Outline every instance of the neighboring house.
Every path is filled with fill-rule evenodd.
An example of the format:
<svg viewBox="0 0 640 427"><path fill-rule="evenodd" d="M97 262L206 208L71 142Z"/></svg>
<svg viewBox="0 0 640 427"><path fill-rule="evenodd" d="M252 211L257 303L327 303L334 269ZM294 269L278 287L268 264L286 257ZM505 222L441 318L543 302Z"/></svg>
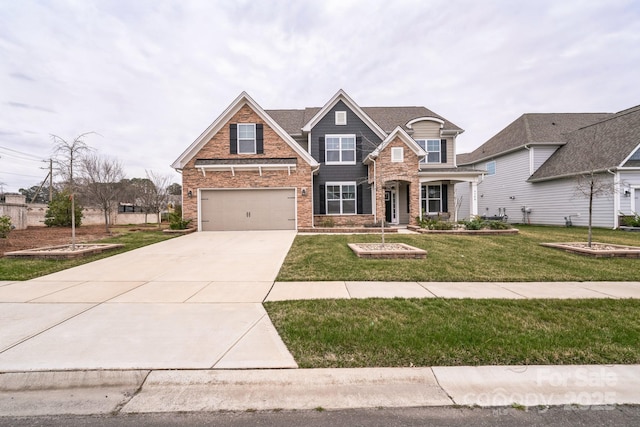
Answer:
<svg viewBox="0 0 640 427"><path fill-rule="evenodd" d="M507 215L510 222L552 225L565 225L569 219L573 225L588 225L588 198L577 189L579 177L592 173L609 191L593 200L593 226L617 228L620 214L631 214L640 210L640 105L617 113L524 114L473 152L458 156L458 164L486 170L486 175L478 186L480 215L495 216ZM461 209L460 217L469 216L471 212ZM466 198L465 188L460 188L459 195Z"/></svg>
<svg viewBox="0 0 640 427"><path fill-rule="evenodd" d="M298 229L326 225L362 225L377 222L384 218L391 224L409 224L425 213L434 215L455 210L454 184L464 182L473 193L482 171L456 167L456 137L464 130L424 107L360 107L341 89L323 107L292 110L265 110L244 92L192 143L171 166L182 173L183 214L186 219L195 219L200 230ZM471 211L477 210L476 200L469 202Z"/></svg>

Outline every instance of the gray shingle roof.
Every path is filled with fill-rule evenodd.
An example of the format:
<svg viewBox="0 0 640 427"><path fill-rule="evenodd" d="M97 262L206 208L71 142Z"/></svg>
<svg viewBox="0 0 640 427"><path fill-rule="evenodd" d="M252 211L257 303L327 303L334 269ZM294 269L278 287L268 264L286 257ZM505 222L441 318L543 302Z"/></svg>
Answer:
<svg viewBox="0 0 640 427"><path fill-rule="evenodd" d="M362 107L362 110L386 132L390 134L398 125L407 130L406 123L413 119L426 116L439 118L444 121L443 130L463 131L461 128L439 115L424 107L412 106L407 107ZM285 131L291 135L300 135L302 127L316 115L321 108L317 107L312 107L303 109L265 110Z"/></svg>
<svg viewBox="0 0 640 427"><path fill-rule="evenodd" d="M494 157L501 154L523 147L528 144L546 144L555 143L559 145L564 144L569 133L583 127L605 119L613 115L612 113L528 113L521 116L471 153L459 154L456 162L461 165L469 164Z"/></svg>
<svg viewBox="0 0 640 427"><path fill-rule="evenodd" d="M640 105L612 115L597 123L583 127L569 134L565 145L558 149L528 180L532 181L545 180L592 171L601 171L618 167L640 144Z"/></svg>

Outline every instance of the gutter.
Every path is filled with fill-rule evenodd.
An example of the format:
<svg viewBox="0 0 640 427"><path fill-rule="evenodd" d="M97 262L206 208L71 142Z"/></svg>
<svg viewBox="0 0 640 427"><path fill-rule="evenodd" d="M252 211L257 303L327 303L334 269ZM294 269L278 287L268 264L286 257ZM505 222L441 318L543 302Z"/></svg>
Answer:
<svg viewBox="0 0 640 427"><path fill-rule="evenodd" d="M533 182L531 183L549 181L557 179L573 177L583 174L588 173L601 173L610 172L610 169L606 169L602 169L590 171L583 171L565 174L560 175L556 175L548 177L538 178L533 179L529 178L526 182Z"/></svg>

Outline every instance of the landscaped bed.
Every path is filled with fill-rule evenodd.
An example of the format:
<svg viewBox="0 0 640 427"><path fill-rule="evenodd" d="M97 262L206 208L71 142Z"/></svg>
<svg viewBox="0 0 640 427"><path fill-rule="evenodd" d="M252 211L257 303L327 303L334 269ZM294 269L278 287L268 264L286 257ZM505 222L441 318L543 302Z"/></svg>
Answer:
<svg viewBox="0 0 640 427"><path fill-rule="evenodd" d="M368 299L364 300L327 300L268 302L264 305L278 332L301 368L384 367L554 364L640 364L640 317L640 300L522 300Z"/></svg>

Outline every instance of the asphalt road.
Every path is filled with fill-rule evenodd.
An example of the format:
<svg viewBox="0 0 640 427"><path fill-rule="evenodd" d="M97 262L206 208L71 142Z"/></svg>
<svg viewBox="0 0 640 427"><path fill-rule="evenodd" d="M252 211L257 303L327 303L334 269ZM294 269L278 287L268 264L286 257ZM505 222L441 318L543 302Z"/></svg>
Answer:
<svg viewBox="0 0 640 427"><path fill-rule="evenodd" d="M397 427L404 426L442 426L465 427L470 425L477 426L504 426L515 427L535 425L540 426L640 426L640 406L613 406L601 408L589 408L569 406L561 407L520 409L516 408L463 408L443 407L322 411L294 411L190 413L145 414L102 416L56 416L16 418L12 417L0 417L0 426L61 426L70 427L93 426L125 427L132 426L220 426L243 427L247 426L278 427L297 427L303 425L307 427L343 425L352 427L363 426Z"/></svg>

